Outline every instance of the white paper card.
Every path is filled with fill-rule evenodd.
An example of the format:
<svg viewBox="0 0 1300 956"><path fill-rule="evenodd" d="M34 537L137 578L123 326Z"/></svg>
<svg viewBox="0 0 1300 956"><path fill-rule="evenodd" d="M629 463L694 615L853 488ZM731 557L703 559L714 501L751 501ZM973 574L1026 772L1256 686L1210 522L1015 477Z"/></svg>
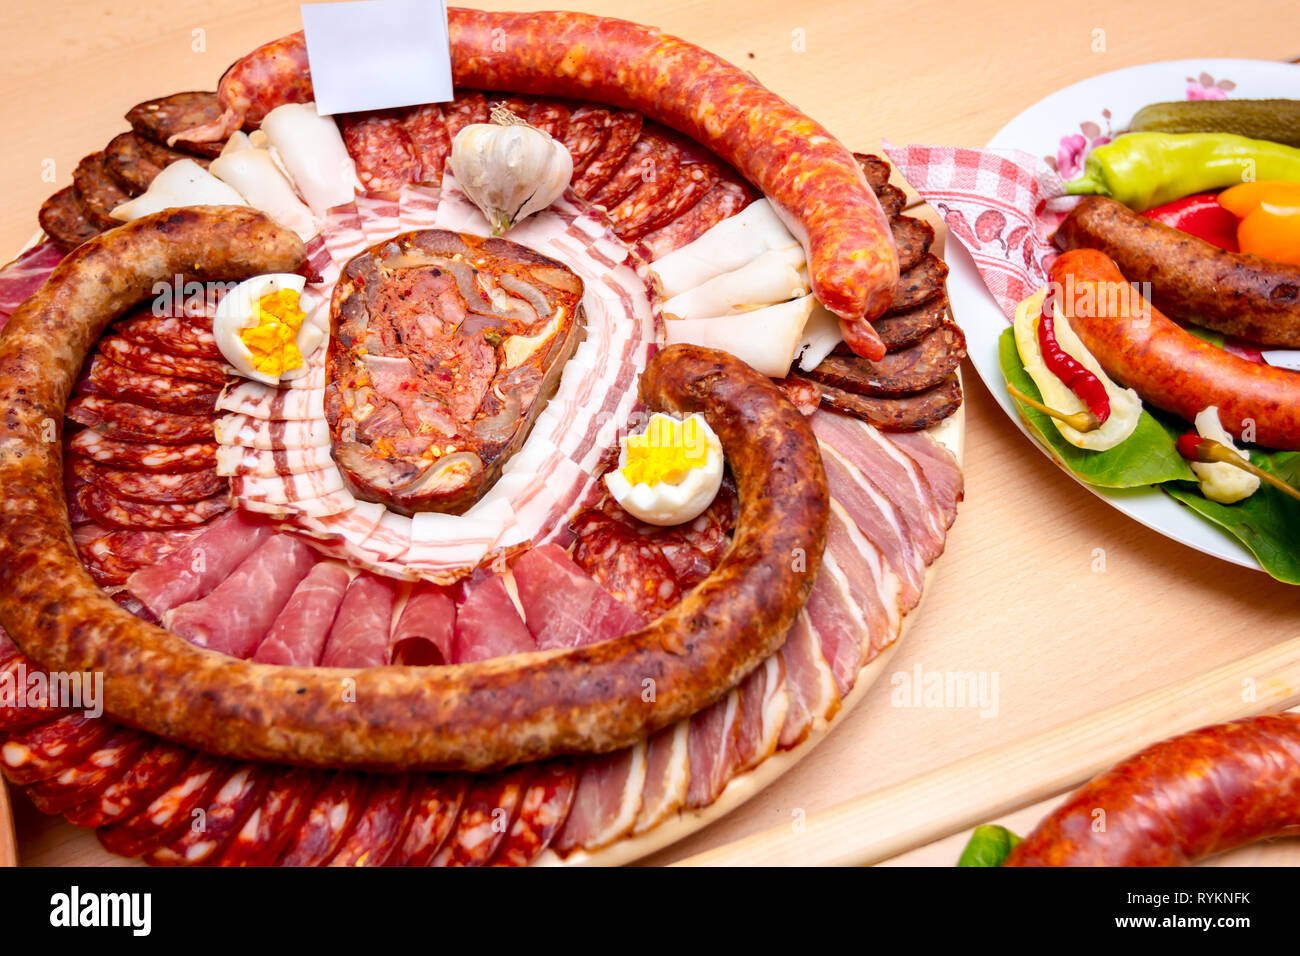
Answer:
<svg viewBox="0 0 1300 956"><path fill-rule="evenodd" d="M322 115L449 101L453 96L445 0L354 0L350 2L304 4L301 9L317 110Z"/></svg>

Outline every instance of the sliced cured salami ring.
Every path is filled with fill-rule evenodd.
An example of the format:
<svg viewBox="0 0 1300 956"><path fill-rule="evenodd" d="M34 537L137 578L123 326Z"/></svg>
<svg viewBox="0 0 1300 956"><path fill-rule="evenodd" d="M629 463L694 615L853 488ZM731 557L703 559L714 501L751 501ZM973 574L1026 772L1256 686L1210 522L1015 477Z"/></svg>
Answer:
<svg viewBox="0 0 1300 956"><path fill-rule="evenodd" d="M41 228L64 252L70 251L102 231L90 221L79 203L74 186L69 186L53 194L42 204L38 217Z"/></svg>
<svg viewBox="0 0 1300 956"><path fill-rule="evenodd" d="M614 111L609 113L605 136L598 152L580 174L576 175L571 188L581 197L610 208L628 195L642 176L642 160L650 157L654 142L647 143L638 154L636 149L642 130L643 118L640 113L632 111Z"/></svg>
<svg viewBox="0 0 1300 956"><path fill-rule="evenodd" d="M100 353L92 357L85 373L77 386L83 394L103 395L144 406L187 415L194 415L212 412L221 389L206 382L132 369L112 361Z"/></svg>
<svg viewBox="0 0 1300 956"><path fill-rule="evenodd" d="M670 180L665 189L651 189L645 183L609 213L617 234L626 241L634 241L668 223L691 208L705 196L719 180L719 169L696 148L684 147L678 142L669 138L668 147L681 154L678 163L667 162L659 175Z"/></svg>
<svg viewBox="0 0 1300 956"><path fill-rule="evenodd" d="M126 856L139 856L153 851L169 842L194 823L193 811L206 807L216 789L230 776L232 764L203 753L184 751L190 758L188 763L174 780L137 813L99 829L98 836L102 845L111 852Z"/></svg>
<svg viewBox="0 0 1300 956"><path fill-rule="evenodd" d="M887 397L897 397L927 390L943 381L953 373L966 353L964 336L954 323L944 322L914 345L888 354L878 362L855 356L830 355L815 369L806 375L814 381L857 394Z"/></svg>
<svg viewBox="0 0 1300 956"><path fill-rule="evenodd" d="M889 183L891 169L887 161L879 156L873 154L853 153L854 158L862 169L869 185L873 192L877 192Z"/></svg>
<svg viewBox="0 0 1300 956"><path fill-rule="evenodd" d="M570 116L570 108L559 100L535 99L529 103L524 118L531 125L546 132L555 139L563 141L566 135Z"/></svg>
<svg viewBox="0 0 1300 956"><path fill-rule="evenodd" d="M211 860L238 831L251 813L260 803L272 779L280 770L273 765L245 763L235 766L212 788L210 800L195 805L190 812L190 824L169 841L146 855L145 861L156 866L201 865Z"/></svg>
<svg viewBox="0 0 1300 956"><path fill-rule="evenodd" d="M353 827L326 865L333 867L350 866L383 866L400 845L411 810L412 787L418 778L411 774L374 775L364 804Z"/></svg>
<svg viewBox="0 0 1300 956"><path fill-rule="evenodd" d="M92 224L102 229L109 229L121 224L119 220L112 218L110 214L113 209L130 198L130 194L110 175L105 163L105 154L101 151L86 156L79 163L73 173L74 188L84 211Z"/></svg>
<svg viewBox="0 0 1300 956"><path fill-rule="evenodd" d="M517 815L521 799L533 772L532 767L524 766L503 773L486 776L476 780L466 793L456 826L430 864L434 866L482 866L487 864L504 841Z"/></svg>
<svg viewBox="0 0 1300 956"><path fill-rule="evenodd" d="M365 188L372 191L399 189L402 185L418 182L421 176L422 165L413 142L396 115L385 112L347 115L340 119L340 125L347 150L355 162L358 177Z"/></svg>
<svg viewBox="0 0 1300 956"><path fill-rule="evenodd" d="M144 407L116 399L93 395L81 395L70 401L67 407L67 417L78 424L96 429L108 437L117 439L165 444L186 444L211 440L213 436L213 420L211 415L185 415Z"/></svg>
<svg viewBox="0 0 1300 956"><path fill-rule="evenodd" d="M578 774L566 761L554 761L538 769L521 800L518 812L509 833L501 843L491 861L492 866L526 866L539 856L550 844L567 818L572 807L577 788Z"/></svg>
<svg viewBox="0 0 1300 956"><path fill-rule="evenodd" d="M886 314L894 314L912 309L942 293L948 270L947 264L931 253L926 253L916 265L901 276L895 290L893 299Z"/></svg>
<svg viewBox="0 0 1300 956"><path fill-rule="evenodd" d="M64 812L69 821L79 826L100 827L133 816L151 803L155 797L168 788L194 756L192 751L151 737L153 744L140 758L130 765L124 774L86 802Z"/></svg>
<svg viewBox="0 0 1300 956"><path fill-rule="evenodd" d="M48 779L78 764L84 756L103 745L116 729L108 720L87 717L81 711L74 711L18 733L9 738L0 749L4 776L13 783L23 785Z"/></svg>
<svg viewBox="0 0 1300 956"><path fill-rule="evenodd" d="M437 185L441 183L444 167L450 154L451 142L446 122L441 107L437 104L424 104L411 109L403 116L401 123L414 148L420 167L416 181Z"/></svg>
<svg viewBox="0 0 1300 956"><path fill-rule="evenodd" d="M575 181L579 178L593 159L601 150L607 138L610 120L609 110L591 104L587 104L579 107L571 113L568 124L561 141L569 152L573 162Z"/></svg>
<svg viewBox="0 0 1300 956"><path fill-rule="evenodd" d="M678 602L681 593L672 567L663 554L653 543L643 540L633 530L598 511L587 511L575 517L570 526L578 541L572 559L589 574L609 593L646 619L652 619Z"/></svg>
<svg viewBox="0 0 1300 956"><path fill-rule="evenodd" d="M106 169L125 191L133 195L137 195L145 191L162 168L146 157L140 145L141 139L131 130L115 136L105 148L104 152Z"/></svg>
<svg viewBox="0 0 1300 956"><path fill-rule="evenodd" d="M934 426L957 410L962 400L962 392L958 376L954 375L930 390L898 398L887 398L859 395L829 386L822 386L822 403L886 431L919 431Z"/></svg>
<svg viewBox="0 0 1300 956"><path fill-rule="evenodd" d="M941 295L921 304L910 310L887 315L875 321L873 326L889 351L893 352L913 346L945 321L948 304L946 295ZM847 348L836 348L836 354L851 354Z"/></svg>
<svg viewBox="0 0 1300 956"><path fill-rule="evenodd" d="M278 861L286 846L297 834L311 807L316 793L328 775L303 768L277 766L271 783L265 792L260 803L250 813L239 830L211 863L218 866L271 866Z"/></svg>
<svg viewBox="0 0 1300 956"><path fill-rule="evenodd" d="M150 736L128 728L118 728L103 745L87 754L77 765L28 788L25 793L41 811L48 814L57 814L94 798L125 773L152 744Z"/></svg>
<svg viewBox="0 0 1300 956"><path fill-rule="evenodd" d="M86 485L77 490L76 497L81 506L92 519L108 527L127 529L145 529L160 530L196 527L230 509L229 495L221 494L199 501L167 504L138 501L116 497L101 487Z"/></svg>
<svg viewBox="0 0 1300 956"><path fill-rule="evenodd" d="M898 216L891 221L891 231L897 248L901 270L905 272L913 268L930 249L934 238L934 229L927 221L905 216ZM879 320L872 324L879 330Z"/></svg>
<svg viewBox="0 0 1300 956"><path fill-rule="evenodd" d="M352 830L366 798L367 777L358 773L340 772L333 775L318 791L305 817L288 846L280 863L284 866L321 866L332 857Z"/></svg>
<svg viewBox="0 0 1300 956"><path fill-rule="evenodd" d="M18 695L15 699L6 694L0 697L0 733L9 733L45 722L64 713L63 707L51 706L47 696L41 699L33 699L25 695ZM29 666L24 658L11 643L5 633L0 628L0 682L13 687L23 686ZM6 655L6 650L13 652Z"/></svg>
<svg viewBox="0 0 1300 956"><path fill-rule="evenodd" d="M887 218L893 220L901 214L906 204L906 194L899 188L891 184L886 183L877 191L876 195Z"/></svg>
<svg viewBox="0 0 1300 956"><path fill-rule="evenodd" d="M755 198L752 188L738 179L722 178L692 207L687 209L672 221L643 237L642 242L648 251L649 258L653 261L692 242L713 226L744 209Z"/></svg>
<svg viewBox="0 0 1300 956"><path fill-rule="evenodd" d="M402 842L389 859L389 865L422 867L428 865L441 848L456 825L467 789L466 778L456 775L431 775L418 778L411 799L411 813Z"/></svg>
<svg viewBox="0 0 1300 956"><path fill-rule="evenodd" d="M178 93L137 104L124 115L136 133L162 145L168 145L172 137L194 127L215 122L221 117L222 110L215 92L194 92ZM197 143L181 142L174 144L188 152L210 157L218 156L225 142Z"/></svg>
<svg viewBox="0 0 1300 956"><path fill-rule="evenodd" d="M108 335L101 339L98 345L100 352L118 364L138 371L161 375L173 375L223 387L227 377L221 362L192 356L180 356L158 351L118 335Z"/></svg>
<svg viewBox="0 0 1300 956"><path fill-rule="evenodd" d="M466 126L477 123L487 123L489 116L487 101L483 94L475 91L459 91L452 102L442 106L449 141L453 141L458 133Z"/></svg>
<svg viewBox="0 0 1300 956"><path fill-rule="evenodd" d="M152 564L179 549L202 529L193 529L162 531L108 530L78 547L78 553L92 575L101 586L124 585L135 570Z"/></svg>
<svg viewBox="0 0 1300 956"><path fill-rule="evenodd" d="M639 227L652 220L661 206L671 204L677 187L684 184L681 174L683 155L659 130L652 127L645 130L624 165L597 195L602 196L615 231L623 238L644 232ZM623 195L619 195L626 183L632 187Z"/></svg>
<svg viewBox="0 0 1300 956"><path fill-rule="evenodd" d="M125 338L154 350L181 357L197 357L219 362L225 361L211 330L211 320L204 317L155 316L150 310L138 310L114 323L115 330Z"/></svg>
<svg viewBox="0 0 1300 956"><path fill-rule="evenodd" d="M82 457L72 456L70 463L78 477L119 497L148 502L161 503L193 502L218 494L226 488L226 480L213 469L176 473L161 473L109 468Z"/></svg>

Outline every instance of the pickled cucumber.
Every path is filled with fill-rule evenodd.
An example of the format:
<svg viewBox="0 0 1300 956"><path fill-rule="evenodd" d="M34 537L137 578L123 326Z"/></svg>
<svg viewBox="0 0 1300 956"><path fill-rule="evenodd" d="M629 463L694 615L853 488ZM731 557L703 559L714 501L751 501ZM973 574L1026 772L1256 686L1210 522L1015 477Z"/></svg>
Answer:
<svg viewBox="0 0 1300 956"><path fill-rule="evenodd" d="M1229 133L1300 147L1300 100L1278 99L1255 100L1205 100L1156 103L1145 106L1135 114L1130 127L1132 131L1154 131L1172 133L1216 132Z"/></svg>

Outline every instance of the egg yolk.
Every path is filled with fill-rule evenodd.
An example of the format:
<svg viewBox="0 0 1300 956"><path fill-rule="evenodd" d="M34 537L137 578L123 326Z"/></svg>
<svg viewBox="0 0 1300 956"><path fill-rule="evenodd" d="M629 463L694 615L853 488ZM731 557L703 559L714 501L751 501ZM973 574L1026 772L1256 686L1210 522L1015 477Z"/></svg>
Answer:
<svg viewBox="0 0 1300 956"><path fill-rule="evenodd" d="M239 337L252 355L252 364L258 372L276 377L302 366L303 358L296 344L297 335L306 317L300 306L298 292L291 289L282 289L263 296L259 301L255 325L240 330Z"/></svg>
<svg viewBox="0 0 1300 956"><path fill-rule="evenodd" d="M641 483L652 485L662 482L677 485L690 471L706 465L708 446L697 419L691 418L684 423L663 417L653 417L644 434L629 436L626 443L627 461L621 470L628 482L634 486Z"/></svg>

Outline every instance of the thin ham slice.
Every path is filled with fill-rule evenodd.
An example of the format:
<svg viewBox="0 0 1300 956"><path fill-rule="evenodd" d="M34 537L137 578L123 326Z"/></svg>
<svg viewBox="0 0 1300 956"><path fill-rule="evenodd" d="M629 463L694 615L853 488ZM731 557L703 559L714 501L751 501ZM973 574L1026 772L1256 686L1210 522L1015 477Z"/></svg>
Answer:
<svg viewBox="0 0 1300 956"><path fill-rule="evenodd" d="M847 695L855 682L864 658L863 646L870 630L851 594L850 587L831 552L827 551L823 556L822 566L805 607L819 640L823 657L830 668L841 698Z"/></svg>
<svg viewBox="0 0 1300 956"><path fill-rule="evenodd" d="M950 528L956 516L958 503L964 498L964 480L960 465L951 451L931 436L923 432L890 433L887 439L897 446L920 467L926 482L939 504L945 519L945 526Z"/></svg>
<svg viewBox="0 0 1300 956"><path fill-rule="evenodd" d="M690 777L686 805L694 810L714 803L736 771L738 750L737 738L741 720L741 699L739 691L734 688L723 697L691 717L689 748L690 756Z"/></svg>
<svg viewBox="0 0 1300 956"><path fill-rule="evenodd" d="M264 520L240 511L233 511L214 520L200 536L162 560L132 573L127 582L126 589L158 618L175 608L203 597L228 578L237 566L274 534L272 527Z"/></svg>
<svg viewBox="0 0 1300 956"><path fill-rule="evenodd" d="M603 589L556 544L547 544L526 551L513 566L514 578L529 630L535 638L539 649L583 646L608 640L637 629L644 623L638 615Z"/></svg>
<svg viewBox="0 0 1300 956"><path fill-rule="evenodd" d="M579 848L592 851L612 843L630 831L636 823L646 776L646 744L642 742L627 749L587 758L567 821L551 845L560 855L566 856Z"/></svg>
<svg viewBox="0 0 1300 956"><path fill-rule="evenodd" d="M350 578L345 567L335 562L323 561L315 565L298 585L253 656L255 662L294 666L312 666L319 663L326 637L329 633Z"/></svg>
<svg viewBox="0 0 1300 956"><path fill-rule="evenodd" d="M244 659L253 654L296 589L316 560L314 552L296 536L285 534L274 534L268 538L219 585L203 598L172 609L163 619L164 626L199 646Z"/></svg>
<svg viewBox="0 0 1300 956"><path fill-rule="evenodd" d="M898 577L883 565L880 553L860 533L847 513L832 498L826 550L843 573L849 593L867 626L865 633L858 635L863 648L862 663L874 656L875 652L891 643L901 627L900 592Z"/></svg>
<svg viewBox="0 0 1300 956"><path fill-rule="evenodd" d="M427 582L422 582L414 588L405 605L392 635L390 654L390 663L421 666L449 664L454 658L456 606L447 589Z"/></svg>
<svg viewBox="0 0 1300 956"><path fill-rule="evenodd" d="M454 661L458 663L482 660L535 650L536 643L511 599L502 577L497 574L487 574L479 581L470 585L464 601L458 606L455 627L456 647Z"/></svg>
<svg viewBox="0 0 1300 956"><path fill-rule="evenodd" d="M789 697L785 688L785 677L780 655L772 655L748 675L739 685L741 717L735 737L736 749L733 776L757 766L775 751L780 733L789 704Z"/></svg>
<svg viewBox="0 0 1300 956"><path fill-rule="evenodd" d="M645 832L660 824L685 803L690 776L689 735L691 721L686 718L656 733L648 741L645 782L640 809L633 830L634 835Z"/></svg>
<svg viewBox="0 0 1300 956"><path fill-rule="evenodd" d="M37 291L64 255L51 240L45 240L25 252L0 271L0 329L8 318L23 302Z"/></svg>
<svg viewBox="0 0 1300 956"><path fill-rule="evenodd" d="M321 665L328 667L363 667L380 666L387 663L393 612L397 594L397 583L389 579L363 572L351 581L344 594L321 657Z"/></svg>
<svg viewBox="0 0 1300 956"><path fill-rule="evenodd" d="M840 697L832 674L822 654L806 610L802 610L787 636L786 642L780 653L784 665L789 704L778 742L780 749L790 749L802 742L812 730L830 720L840 708Z"/></svg>

